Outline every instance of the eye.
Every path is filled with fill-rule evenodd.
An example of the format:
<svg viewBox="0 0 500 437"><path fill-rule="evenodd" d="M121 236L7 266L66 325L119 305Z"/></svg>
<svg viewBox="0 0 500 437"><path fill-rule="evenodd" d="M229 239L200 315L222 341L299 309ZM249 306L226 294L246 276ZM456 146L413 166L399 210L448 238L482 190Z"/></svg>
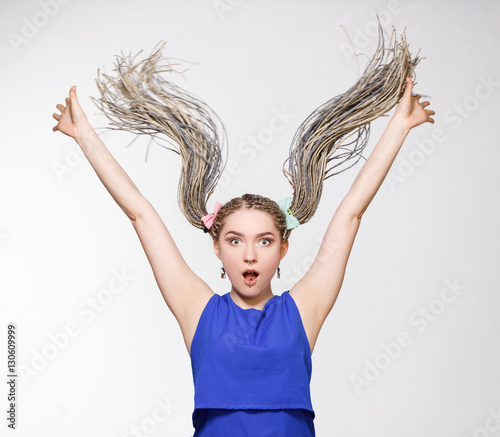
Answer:
<svg viewBox="0 0 500 437"><path fill-rule="evenodd" d="M238 241L239 243L239 239L235 238L233 238L228 241L230 242L228 243L233 244L234 241Z"/></svg>
<svg viewBox="0 0 500 437"><path fill-rule="evenodd" d="M269 239L264 239L260 241L265 242L266 242L268 243L263 245L266 246L267 246L271 244L273 242Z"/></svg>

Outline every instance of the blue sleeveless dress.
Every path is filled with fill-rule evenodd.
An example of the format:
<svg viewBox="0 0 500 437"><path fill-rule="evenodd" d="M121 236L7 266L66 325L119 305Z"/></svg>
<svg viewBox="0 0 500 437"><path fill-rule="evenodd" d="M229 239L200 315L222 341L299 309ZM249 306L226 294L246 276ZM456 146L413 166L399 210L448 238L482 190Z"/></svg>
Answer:
<svg viewBox="0 0 500 437"><path fill-rule="evenodd" d="M310 383L312 368L310 348L298 309L292 297L286 291L269 299L262 310L241 308L232 299L229 292L223 295L214 294L203 310L191 344L191 362L195 392L194 399L195 408L191 418L195 432L193 437L268 437L315 437L314 422L315 413L312 407L310 393Z"/></svg>

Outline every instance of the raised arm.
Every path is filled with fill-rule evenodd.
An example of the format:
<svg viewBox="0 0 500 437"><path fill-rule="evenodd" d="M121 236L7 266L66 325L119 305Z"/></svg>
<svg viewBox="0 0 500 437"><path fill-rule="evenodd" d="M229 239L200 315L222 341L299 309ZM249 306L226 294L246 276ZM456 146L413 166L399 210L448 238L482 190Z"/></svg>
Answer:
<svg viewBox="0 0 500 437"><path fill-rule="evenodd" d="M363 214L374 197L386 176L406 137L411 129L425 122L435 123L431 116L436 112L425 109L430 103L426 102L419 103L420 95L412 96L413 82L408 78L405 92L380 140L358 174L351 188L335 212L326 232L315 260L306 274L290 291L302 311L302 319L311 344L313 346L322 325L337 299L344 277L347 263Z"/></svg>
<svg viewBox="0 0 500 437"><path fill-rule="evenodd" d="M59 122L52 130L61 132L75 139L106 189L131 221L137 233L153 271L157 283L167 305L179 322L188 351L200 315L206 303L214 293L209 286L192 271L183 258L165 225L156 211L147 199L143 196L127 174L111 154L90 124L78 101L74 85L66 99L66 106L58 103L57 107L61 113L52 115Z"/></svg>
<svg viewBox="0 0 500 437"><path fill-rule="evenodd" d="M90 124L78 101L76 94L76 85L70 89L69 97L65 98L66 106L60 104L56 106L62 113L52 115L58 122L52 131L59 131L71 137L77 142L99 178L115 201L131 220L135 220L139 211L143 210L146 204L146 200L132 181L108 150Z"/></svg>

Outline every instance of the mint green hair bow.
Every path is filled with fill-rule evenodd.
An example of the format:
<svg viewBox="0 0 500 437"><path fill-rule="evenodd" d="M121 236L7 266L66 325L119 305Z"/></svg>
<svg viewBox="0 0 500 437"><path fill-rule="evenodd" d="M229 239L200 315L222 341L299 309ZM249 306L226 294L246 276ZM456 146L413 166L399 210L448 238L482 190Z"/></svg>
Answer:
<svg viewBox="0 0 500 437"><path fill-rule="evenodd" d="M294 217L290 209L291 202L291 198L287 197L279 201L277 201L281 211L285 214L287 226L287 229L292 229L296 227L300 224L298 220Z"/></svg>

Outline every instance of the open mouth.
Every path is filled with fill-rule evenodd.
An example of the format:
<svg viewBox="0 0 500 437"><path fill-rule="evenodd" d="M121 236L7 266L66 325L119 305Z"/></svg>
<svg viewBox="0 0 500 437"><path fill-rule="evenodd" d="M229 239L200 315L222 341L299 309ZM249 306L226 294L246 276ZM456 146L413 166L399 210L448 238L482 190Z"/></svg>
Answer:
<svg viewBox="0 0 500 437"><path fill-rule="evenodd" d="M256 271L252 270L248 270L243 273L243 276L245 284L250 285L256 284L255 283L259 274Z"/></svg>

